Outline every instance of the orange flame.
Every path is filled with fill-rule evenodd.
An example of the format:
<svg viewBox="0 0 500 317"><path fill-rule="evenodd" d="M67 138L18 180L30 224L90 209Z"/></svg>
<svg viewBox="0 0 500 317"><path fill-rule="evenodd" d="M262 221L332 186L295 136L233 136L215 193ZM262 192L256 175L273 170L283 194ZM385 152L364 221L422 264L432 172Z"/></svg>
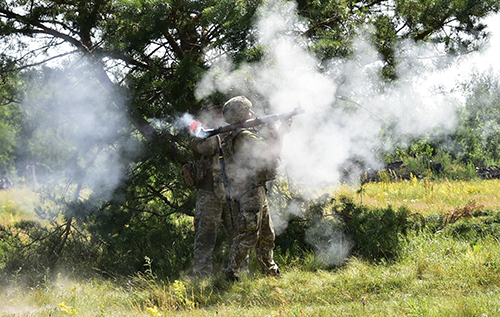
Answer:
<svg viewBox="0 0 500 317"><path fill-rule="evenodd" d="M190 131L193 132L198 129L198 128L202 123L198 121L193 121L189 126Z"/></svg>

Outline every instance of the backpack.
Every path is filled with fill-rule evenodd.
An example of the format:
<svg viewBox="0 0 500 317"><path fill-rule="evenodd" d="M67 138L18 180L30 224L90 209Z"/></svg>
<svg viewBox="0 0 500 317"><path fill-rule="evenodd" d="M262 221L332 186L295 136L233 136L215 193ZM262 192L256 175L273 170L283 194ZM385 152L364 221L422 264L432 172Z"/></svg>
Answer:
<svg viewBox="0 0 500 317"><path fill-rule="evenodd" d="M209 171L211 168L211 161L209 157L202 157L200 160L190 161L186 164L182 166L181 173L184 184L188 187L193 187L199 188L201 181L207 176Z"/></svg>

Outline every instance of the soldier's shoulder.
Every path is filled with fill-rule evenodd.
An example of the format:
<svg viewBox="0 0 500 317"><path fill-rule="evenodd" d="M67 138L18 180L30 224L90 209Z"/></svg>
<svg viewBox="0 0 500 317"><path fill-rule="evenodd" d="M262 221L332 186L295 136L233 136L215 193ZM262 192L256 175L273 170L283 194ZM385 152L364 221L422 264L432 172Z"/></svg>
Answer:
<svg viewBox="0 0 500 317"><path fill-rule="evenodd" d="M239 138L257 138L258 140L259 136L254 131L245 129L245 130L240 131L237 136Z"/></svg>
<svg viewBox="0 0 500 317"><path fill-rule="evenodd" d="M258 134L253 131L249 130L242 130L236 137L234 140L234 143L236 147L244 146L247 147L257 147L264 146L265 142Z"/></svg>

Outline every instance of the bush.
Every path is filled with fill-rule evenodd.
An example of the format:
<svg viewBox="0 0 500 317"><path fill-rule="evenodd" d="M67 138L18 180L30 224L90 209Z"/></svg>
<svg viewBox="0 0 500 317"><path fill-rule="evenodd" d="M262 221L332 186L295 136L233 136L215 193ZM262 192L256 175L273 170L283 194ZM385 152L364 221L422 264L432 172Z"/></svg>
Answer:
<svg viewBox="0 0 500 317"><path fill-rule="evenodd" d="M190 217L182 215L172 215L165 217L159 217L144 215L132 218L122 214L103 211L85 218L64 218L50 224L37 220L22 220L14 221L10 224L0 225L0 277L2 281L9 281L8 277L21 272L23 282L29 285L33 285L60 272L73 273L81 277L89 276L98 272L107 276L128 276L144 270L144 261L148 256L159 278L167 278L178 277L186 268L191 267L193 247L193 232Z"/></svg>
<svg viewBox="0 0 500 317"><path fill-rule="evenodd" d="M371 209L355 204L349 199L345 197L341 197L338 202L333 199L323 198L317 201L310 202L303 217L296 216L291 219L285 232L276 238L276 244L280 251L289 255L301 256L315 250L317 260L328 266L335 266L341 264L349 255L353 255L376 261L383 259L391 259L397 255L401 248L401 241L410 227L410 211L403 206L396 211L390 207L382 209Z"/></svg>
<svg viewBox="0 0 500 317"><path fill-rule="evenodd" d="M369 209L365 207L356 205L346 198L341 198L341 204L337 207L335 211L344 221L344 232L353 239L354 245L352 253L363 258L372 260L391 259L397 255L401 248L401 239L406 233L410 226L410 211L405 207L400 207L396 212L392 207Z"/></svg>

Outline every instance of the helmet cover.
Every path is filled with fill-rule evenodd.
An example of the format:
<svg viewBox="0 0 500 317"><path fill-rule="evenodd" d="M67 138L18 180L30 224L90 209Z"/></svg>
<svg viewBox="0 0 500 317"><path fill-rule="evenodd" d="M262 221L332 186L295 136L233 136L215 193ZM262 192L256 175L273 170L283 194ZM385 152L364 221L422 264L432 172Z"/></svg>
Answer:
<svg viewBox="0 0 500 317"><path fill-rule="evenodd" d="M233 98L232 98L225 103L223 107L223 114L224 118L227 123L232 124L243 121L252 107L252 104L250 100L243 96L238 96Z"/></svg>

